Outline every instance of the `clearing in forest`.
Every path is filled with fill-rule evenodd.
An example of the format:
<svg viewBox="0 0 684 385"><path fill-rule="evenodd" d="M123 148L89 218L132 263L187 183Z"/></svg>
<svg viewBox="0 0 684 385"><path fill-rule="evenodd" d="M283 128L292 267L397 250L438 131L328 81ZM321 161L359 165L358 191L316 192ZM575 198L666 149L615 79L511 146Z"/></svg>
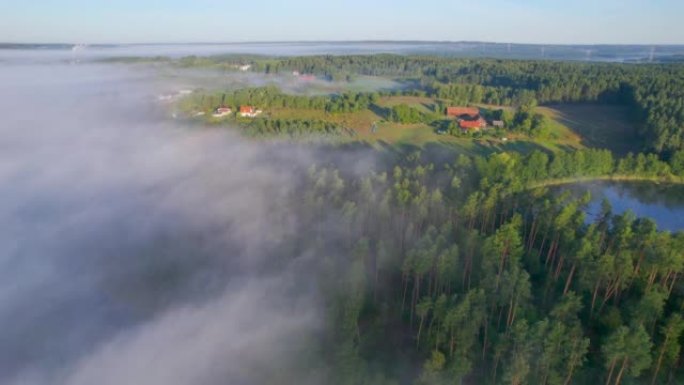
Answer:
<svg viewBox="0 0 684 385"><path fill-rule="evenodd" d="M563 104L537 108L539 112L544 114L559 125L558 129L569 131L568 140L572 140L572 135L576 136L584 147L605 148L621 155L631 151L640 151L636 125L629 117L629 111L626 107L620 106L595 105L587 104Z"/></svg>

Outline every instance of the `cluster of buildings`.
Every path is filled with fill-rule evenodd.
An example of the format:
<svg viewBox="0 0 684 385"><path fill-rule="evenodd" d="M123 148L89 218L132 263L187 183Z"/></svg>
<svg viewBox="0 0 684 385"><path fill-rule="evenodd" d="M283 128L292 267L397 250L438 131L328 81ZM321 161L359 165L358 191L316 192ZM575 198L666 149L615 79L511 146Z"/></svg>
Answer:
<svg viewBox="0 0 684 385"><path fill-rule="evenodd" d="M241 117L254 118L263 113L263 110L257 109L253 106L248 105L244 105L239 107L238 114ZM221 118L232 114L232 108L225 106L220 106L215 109L212 116L216 118Z"/></svg>
<svg viewBox="0 0 684 385"><path fill-rule="evenodd" d="M488 122L485 118L481 116L479 109L474 107L448 107L446 111L447 117L454 118L456 119L460 128L465 132L478 132L489 127L490 126L504 128L504 122L500 120L493 120Z"/></svg>

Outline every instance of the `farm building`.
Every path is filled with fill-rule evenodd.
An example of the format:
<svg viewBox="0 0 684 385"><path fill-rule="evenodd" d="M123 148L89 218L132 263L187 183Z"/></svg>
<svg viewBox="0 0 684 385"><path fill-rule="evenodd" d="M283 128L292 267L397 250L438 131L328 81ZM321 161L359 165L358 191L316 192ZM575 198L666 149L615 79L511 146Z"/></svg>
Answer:
<svg viewBox="0 0 684 385"><path fill-rule="evenodd" d="M220 118L231 114L232 113L232 109L228 107L224 106L222 106L215 109L212 115L214 117Z"/></svg>
<svg viewBox="0 0 684 385"><path fill-rule="evenodd" d="M459 127L464 131L472 132L473 131L479 131L486 128L487 124L485 120L478 116L477 119L473 120L459 119Z"/></svg>
<svg viewBox="0 0 684 385"><path fill-rule="evenodd" d="M465 132L473 132L482 130L487 128L487 121L481 116L478 108L474 107L448 107L446 111L447 116L456 118L461 129Z"/></svg>
<svg viewBox="0 0 684 385"><path fill-rule="evenodd" d="M252 106L240 106L239 115L242 117L246 117L253 118L261 114L262 112L263 111L259 110Z"/></svg>
<svg viewBox="0 0 684 385"><path fill-rule="evenodd" d="M446 111L446 115L450 117L460 117L467 116L473 118L479 116L480 112L478 108L472 107L448 107Z"/></svg>

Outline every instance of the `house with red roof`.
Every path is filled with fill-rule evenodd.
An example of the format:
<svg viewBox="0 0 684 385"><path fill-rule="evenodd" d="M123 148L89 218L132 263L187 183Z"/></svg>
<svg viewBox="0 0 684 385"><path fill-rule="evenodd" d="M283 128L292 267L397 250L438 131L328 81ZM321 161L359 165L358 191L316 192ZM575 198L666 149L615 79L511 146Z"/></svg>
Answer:
<svg viewBox="0 0 684 385"><path fill-rule="evenodd" d="M478 108L472 107L448 107L446 111L446 115L450 117L455 117L457 118L467 116L473 118L479 116L480 112Z"/></svg>
<svg viewBox="0 0 684 385"><path fill-rule="evenodd" d="M243 105L245 106L240 106L239 113L240 117L246 117L253 118L261 114L263 110L259 110L254 107L255 106Z"/></svg>
<svg viewBox="0 0 684 385"><path fill-rule="evenodd" d="M478 116L477 119L473 120L459 119L459 126L463 131L468 132L476 132L486 128L487 124L486 120Z"/></svg>
<svg viewBox="0 0 684 385"><path fill-rule="evenodd" d="M456 118L461 129L465 132L476 132L487 128L487 122L480 114L479 108L473 107L465 107L454 106L446 108L446 116Z"/></svg>

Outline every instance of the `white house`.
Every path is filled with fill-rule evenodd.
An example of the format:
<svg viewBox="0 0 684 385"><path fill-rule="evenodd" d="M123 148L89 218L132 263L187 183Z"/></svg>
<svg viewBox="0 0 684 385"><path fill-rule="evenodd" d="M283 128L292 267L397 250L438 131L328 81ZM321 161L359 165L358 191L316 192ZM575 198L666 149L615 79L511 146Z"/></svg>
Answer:
<svg viewBox="0 0 684 385"><path fill-rule="evenodd" d="M214 117L219 118L227 116L231 114L232 113L232 109L228 107L224 106L222 106L215 109L213 114L211 115Z"/></svg>

